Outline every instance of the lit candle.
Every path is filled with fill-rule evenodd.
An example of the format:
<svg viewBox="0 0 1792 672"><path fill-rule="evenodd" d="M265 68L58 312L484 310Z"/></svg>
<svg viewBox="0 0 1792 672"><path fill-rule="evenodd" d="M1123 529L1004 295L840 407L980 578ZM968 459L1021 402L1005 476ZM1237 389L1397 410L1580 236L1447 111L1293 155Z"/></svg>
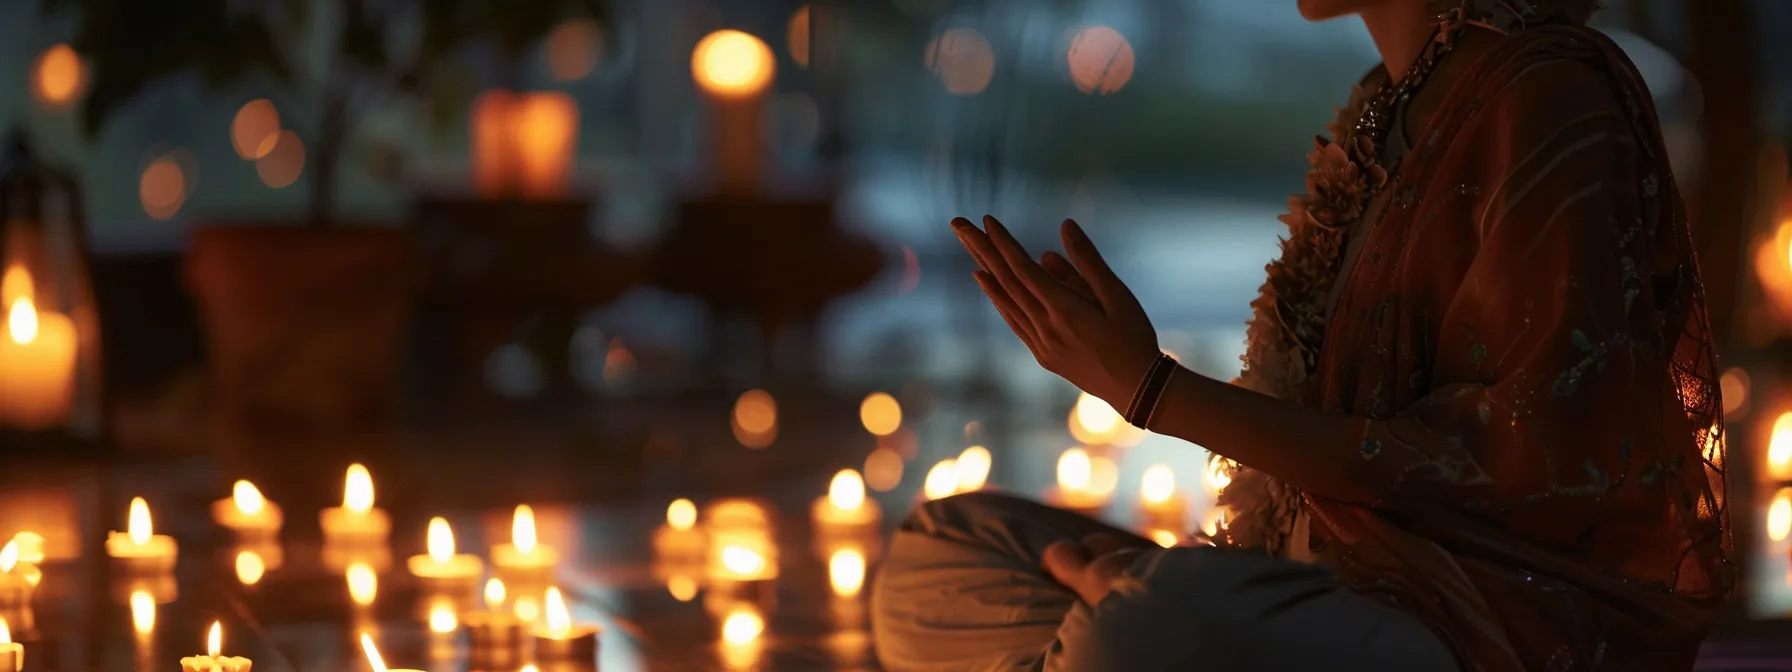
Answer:
<svg viewBox="0 0 1792 672"><path fill-rule="evenodd" d="M177 545L170 536L154 534L147 504L143 497L132 498L125 532L111 531L106 542L106 550L116 566L128 573L138 575L159 575L173 572L177 558Z"/></svg>
<svg viewBox="0 0 1792 672"><path fill-rule="evenodd" d="M853 597L858 595L862 590L866 574L866 559L863 553L855 549L848 548L836 551L829 557L829 572L830 584L835 595L841 597Z"/></svg>
<svg viewBox="0 0 1792 672"><path fill-rule="evenodd" d="M0 618L0 672L22 672L24 660L24 652L23 645L12 641L9 625L4 618Z"/></svg>
<svg viewBox="0 0 1792 672"><path fill-rule="evenodd" d="M16 540L10 540L0 550L0 606L18 606L28 604L35 589L42 577L42 572L35 566L20 561L21 553L19 545Z"/></svg>
<svg viewBox="0 0 1792 672"><path fill-rule="evenodd" d="M1083 448L1071 448L1062 454L1057 465L1057 486L1048 499L1053 505L1093 516L1097 515L1107 504L1112 493L1112 483L1105 482L1114 475L1110 474L1097 475L1097 462ZM1106 464L1104 470L1112 468L1112 462L1102 459Z"/></svg>
<svg viewBox="0 0 1792 672"><path fill-rule="evenodd" d="M278 569L283 563L283 551L277 544L261 544L260 545L240 546L232 549L231 560L238 582L245 586L253 586L260 582L266 573Z"/></svg>
<svg viewBox="0 0 1792 672"><path fill-rule="evenodd" d="M347 569L344 575L351 602L358 607L367 607L372 605L377 598L378 590L378 576L376 571L370 566L364 563L353 563Z"/></svg>
<svg viewBox="0 0 1792 672"><path fill-rule="evenodd" d="M21 531L16 533L11 541L17 544L19 555L19 562L31 565L39 565L44 563L46 559L45 546L45 538L36 532L28 531Z"/></svg>
<svg viewBox="0 0 1792 672"><path fill-rule="evenodd" d="M1149 529L1145 536L1163 548L1169 548L1177 546L1181 540L1181 536L1175 531L1163 529Z"/></svg>
<svg viewBox="0 0 1792 672"><path fill-rule="evenodd" d="M957 492L975 492L985 488L993 463L992 454L981 445L973 445L966 448L955 461L958 478Z"/></svg>
<svg viewBox="0 0 1792 672"><path fill-rule="evenodd" d="M720 166L722 188L729 193L752 193L758 189L760 176L764 169L763 134L759 128L764 92L775 76L776 58L767 45L756 37L737 30L720 30L705 36L693 50L692 63L694 80L713 98L716 123L716 165Z"/></svg>
<svg viewBox="0 0 1792 672"><path fill-rule="evenodd" d="M730 669L743 669L753 667L760 654L760 639L765 629L764 619L757 609L745 604L731 605L725 617L721 621L721 651L724 664Z"/></svg>
<svg viewBox="0 0 1792 672"><path fill-rule="evenodd" d="M749 528L739 528L713 532L708 571L711 579L720 582L764 582L776 578L778 574L774 548L768 531Z"/></svg>
<svg viewBox="0 0 1792 672"><path fill-rule="evenodd" d="M222 636L221 623L214 621L209 631L207 642L207 655L181 658L180 663L183 672L250 672L253 662L247 658L221 655Z"/></svg>
<svg viewBox="0 0 1792 672"><path fill-rule="evenodd" d="M362 633L360 637L361 645L372 672L424 672L420 670L410 669L388 668L384 662L370 634Z"/></svg>
<svg viewBox="0 0 1792 672"><path fill-rule="evenodd" d="M46 429L60 424L68 418L73 399L73 384L78 340L73 321L65 315L37 311L28 291L25 296L13 297L6 309L6 334L0 336L0 371L6 371L0 378L0 423L24 429ZM8 279L20 277L11 272Z"/></svg>
<svg viewBox="0 0 1792 672"><path fill-rule="evenodd" d="M924 502L939 499L957 494L961 480L957 463L955 459L945 459L934 465L925 475L920 496Z"/></svg>
<svg viewBox="0 0 1792 672"><path fill-rule="evenodd" d="M384 511L374 507L374 489L370 474L362 464L352 464L346 471L343 506L324 509L320 513L319 520L326 539L326 544L347 546L384 545L388 539L391 525L389 515Z"/></svg>
<svg viewBox="0 0 1792 672"><path fill-rule="evenodd" d="M212 509L214 521L241 536L271 536L278 533L283 523L283 514L278 506L268 501L253 484L245 480L239 480L234 483L231 497L214 502Z"/></svg>
<svg viewBox="0 0 1792 672"><path fill-rule="evenodd" d="M824 534L843 535L862 533L875 530L881 518L877 503L866 498L864 482L856 470L844 469L837 473L830 482L827 495L817 500L812 507L812 514L819 531Z"/></svg>
<svg viewBox="0 0 1792 672"><path fill-rule="evenodd" d="M520 505L514 510L511 543L494 546L491 553L493 564L499 574L516 583L542 582L550 578L558 561L558 553L551 547L538 543L534 514L530 506Z"/></svg>
<svg viewBox="0 0 1792 672"><path fill-rule="evenodd" d="M506 607L507 595L505 585L500 579L492 578L487 581L483 593L484 610L465 615L462 620L468 632L470 645L475 656L485 658L501 657L508 658L505 654L512 653L520 646L522 632L521 623Z"/></svg>
<svg viewBox="0 0 1792 672"><path fill-rule="evenodd" d="M598 645L599 629L595 627L575 625L559 588L549 588L545 598L544 623L533 631L534 657L537 662L571 662L582 663L595 661Z"/></svg>
<svg viewBox="0 0 1792 672"><path fill-rule="evenodd" d="M1187 524L1187 505L1185 499L1176 491L1174 472L1166 465L1158 464L1148 467L1143 475L1141 485L1141 523L1147 528L1174 530L1184 529Z"/></svg>
<svg viewBox="0 0 1792 672"><path fill-rule="evenodd" d="M1788 411L1778 416L1771 426L1766 454L1767 458L1767 472L1770 479L1781 482L1792 481L1792 411Z"/></svg>
<svg viewBox="0 0 1792 672"><path fill-rule="evenodd" d="M695 529L699 511L691 500L682 498L673 501L667 508L666 523L655 531L653 542L657 560L675 561L701 558L706 548L706 538L702 530Z"/></svg>
<svg viewBox="0 0 1792 672"><path fill-rule="evenodd" d="M472 584L484 571L483 562L476 556L468 554L457 554L451 529L447 521L439 516L429 520L426 540L427 554L410 557L407 563L411 574L444 589L449 585Z"/></svg>

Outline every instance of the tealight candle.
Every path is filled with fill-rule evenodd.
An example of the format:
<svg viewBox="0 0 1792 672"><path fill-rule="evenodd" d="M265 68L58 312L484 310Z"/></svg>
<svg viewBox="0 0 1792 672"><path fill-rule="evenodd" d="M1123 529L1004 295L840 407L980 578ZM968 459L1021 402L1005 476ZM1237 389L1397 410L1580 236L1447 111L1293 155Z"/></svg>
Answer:
<svg viewBox="0 0 1792 672"><path fill-rule="evenodd" d="M877 502L866 499L864 482L856 470L844 469L837 473L831 481L827 495L817 500L812 507L812 515L819 531L824 534L842 535L863 533L875 529L882 517Z"/></svg>
<svg viewBox="0 0 1792 672"><path fill-rule="evenodd" d="M328 508L320 512L319 520L326 539L326 545L383 545L389 538L391 524L389 515L384 511L374 507L374 489L370 474L364 465L352 464L346 471L343 506Z"/></svg>
<svg viewBox="0 0 1792 672"><path fill-rule="evenodd" d="M667 508L666 523L654 532L653 545L659 559L678 559L701 558L706 547L706 537L703 531L696 529L698 514L697 508L691 500L682 498L673 501Z"/></svg>
<svg viewBox="0 0 1792 672"><path fill-rule="evenodd" d="M268 501L253 484L245 480L239 480L234 483L231 497L214 502L212 509L214 521L241 536L270 536L278 534L283 524L283 513L278 506Z"/></svg>
<svg viewBox="0 0 1792 672"><path fill-rule="evenodd" d="M221 655L222 634L221 623L214 621L209 631L207 641L207 655L202 656L184 657L179 661L183 672L251 672L252 662L249 658Z"/></svg>
<svg viewBox="0 0 1792 672"><path fill-rule="evenodd" d="M0 672L22 672L24 660L24 649L22 644L13 642L10 632L10 628L6 620L0 617Z"/></svg>
<svg viewBox="0 0 1792 672"><path fill-rule="evenodd" d="M423 672L423 670L391 668L386 666L370 634L362 633L360 637L361 645L369 663L372 672Z"/></svg>
<svg viewBox="0 0 1792 672"><path fill-rule="evenodd" d="M550 587L546 593L543 624L532 632L535 660L539 662L588 662L595 661L598 645L599 628L575 625L571 619L570 612L559 589Z"/></svg>
<svg viewBox="0 0 1792 672"><path fill-rule="evenodd" d="M493 578L486 581L483 597L485 610L464 615L462 622L468 632L471 649L476 657L490 658L514 652L520 645L522 632L521 622L505 608L507 595L505 585L500 579Z"/></svg>
<svg viewBox="0 0 1792 672"><path fill-rule="evenodd" d="M723 582L749 582L766 581L777 578L776 550L767 531L747 528L713 532L709 554L708 571L710 579Z"/></svg>
<svg viewBox="0 0 1792 672"><path fill-rule="evenodd" d="M46 562L45 546L45 538L36 532L28 531L20 531L14 535L12 541L18 545L19 557L20 562L32 565L40 565Z"/></svg>
<svg viewBox="0 0 1792 672"><path fill-rule="evenodd" d="M476 556L468 554L457 554L451 529L445 518L435 517L429 521L426 540L427 554L410 557L407 564L411 574L428 583L437 584L438 589L458 584L473 584L484 571L483 562Z"/></svg>
<svg viewBox="0 0 1792 672"><path fill-rule="evenodd" d="M15 539L0 547L0 606L15 606L28 604L35 589L42 578L42 572L36 566L20 562L21 550Z"/></svg>
<svg viewBox="0 0 1792 672"><path fill-rule="evenodd" d="M139 575L156 575L171 573L177 563L177 545L170 536L154 534L148 506L143 497L132 498L129 509L126 532L111 531L106 542L106 550L116 566L127 573Z"/></svg>
<svg viewBox="0 0 1792 672"><path fill-rule="evenodd" d="M1187 524L1187 502L1177 493L1174 472L1166 465L1158 464L1148 467L1142 477L1140 493L1141 497L1140 522L1144 527L1168 530L1183 530Z"/></svg>
<svg viewBox="0 0 1792 672"><path fill-rule="evenodd" d="M492 562L498 573L517 583L544 582L550 578L558 561L558 553L551 547L538 543L534 516L531 506L520 505L516 508L513 518L511 543L496 545L491 552Z"/></svg>
<svg viewBox="0 0 1792 672"><path fill-rule="evenodd" d="M1048 497L1049 502L1055 506L1092 516L1098 515L1108 502L1112 493L1111 483L1102 488L1094 481L1095 463L1085 450L1073 447L1062 454L1057 465L1057 486Z"/></svg>

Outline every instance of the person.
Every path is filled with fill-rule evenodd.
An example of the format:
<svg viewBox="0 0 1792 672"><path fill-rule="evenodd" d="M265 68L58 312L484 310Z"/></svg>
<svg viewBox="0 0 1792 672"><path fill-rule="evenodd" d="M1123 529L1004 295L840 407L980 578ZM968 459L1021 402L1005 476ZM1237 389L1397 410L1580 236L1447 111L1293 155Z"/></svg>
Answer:
<svg viewBox="0 0 1792 672"><path fill-rule="evenodd" d="M1066 252L1032 257L997 219L952 224L979 266L974 279L1042 366L1117 408L1134 425L1207 447L1234 469L1223 533L1166 549L1091 519L1001 494L970 493L922 504L899 526L873 591L873 635L880 662L890 670L1686 670L1735 583L1725 514L1720 403L1703 295L1684 214L1645 85L1620 49L1587 25L1594 0L1301 0L1309 20L1360 15L1383 57L1312 153L1307 194L1291 198L1287 235L1253 306L1242 375L1230 384L1192 373L1160 353L1150 318L1074 221L1061 227Z"/></svg>

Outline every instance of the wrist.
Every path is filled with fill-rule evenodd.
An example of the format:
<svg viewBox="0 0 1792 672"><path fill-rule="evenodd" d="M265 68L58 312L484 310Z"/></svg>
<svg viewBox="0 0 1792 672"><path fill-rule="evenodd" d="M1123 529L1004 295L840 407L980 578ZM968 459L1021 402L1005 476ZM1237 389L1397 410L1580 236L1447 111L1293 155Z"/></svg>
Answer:
<svg viewBox="0 0 1792 672"><path fill-rule="evenodd" d="M1148 430L1162 400L1166 389L1180 367L1173 359L1160 353L1149 362L1127 402L1122 411L1123 419L1137 428Z"/></svg>

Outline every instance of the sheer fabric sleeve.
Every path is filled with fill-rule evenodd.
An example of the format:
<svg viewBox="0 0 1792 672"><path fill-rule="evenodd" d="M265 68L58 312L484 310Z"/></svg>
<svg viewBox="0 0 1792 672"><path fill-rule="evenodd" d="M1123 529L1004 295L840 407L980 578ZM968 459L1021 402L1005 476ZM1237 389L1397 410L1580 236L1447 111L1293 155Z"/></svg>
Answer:
<svg viewBox="0 0 1792 672"><path fill-rule="evenodd" d="M1492 97L1468 128L1464 174L1474 176L1481 193L1472 210L1473 260L1443 316L1439 342L1434 346L1430 393L1389 418L1351 418L1346 435L1361 458L1356 469L1384 509L1453 505L1504 519L1533 519L1566 541L1624 508L1659 515L1674 479L1701 484L1681 472L1698 472L1700 428L1685 410L1673 368L1680 329L1667 307L1690 271L1656 223L1657 180L1632 117L1605 73L1581 63L1565 61L1535 66Z"/></svg>

